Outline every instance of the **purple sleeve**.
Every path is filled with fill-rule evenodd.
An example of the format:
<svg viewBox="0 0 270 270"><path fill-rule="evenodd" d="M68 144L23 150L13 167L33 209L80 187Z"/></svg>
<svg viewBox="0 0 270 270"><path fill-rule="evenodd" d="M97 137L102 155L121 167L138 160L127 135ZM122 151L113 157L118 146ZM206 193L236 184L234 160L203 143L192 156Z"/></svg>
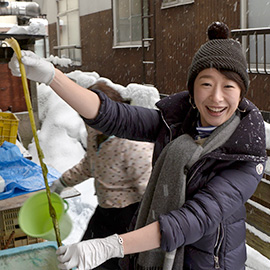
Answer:
<svg viewBox="0 0 270 270"><path fill-rule="evenodd" d="M141 141L145 141L154 142L158 134L161 122L160 114L158 110L145 108L137 106L133 106L123 103L114 102L110 99L103 93L96 90L92 90L99 95L101 101L101 105L98 114L96 118L91 120L82 117L86 124L90 126L95 129L99 130L105 134L110 135L114 135L118 137L123 138Z"/></svg>
<svg viewBox="0 0 270 270"><path fill-rule="evenodd" d="M245 202L250 198L255 191L262 175L259 175L256 171L257 162L235 162L229 167L225 168L219 172L201 189L179 209L160 216L159 218L161 237L161 248L166 251L171 251L183 245L188 245L194 243L207 234L213 233L217 228L220 223L235 213L239 209L244 206Z"/></svg>

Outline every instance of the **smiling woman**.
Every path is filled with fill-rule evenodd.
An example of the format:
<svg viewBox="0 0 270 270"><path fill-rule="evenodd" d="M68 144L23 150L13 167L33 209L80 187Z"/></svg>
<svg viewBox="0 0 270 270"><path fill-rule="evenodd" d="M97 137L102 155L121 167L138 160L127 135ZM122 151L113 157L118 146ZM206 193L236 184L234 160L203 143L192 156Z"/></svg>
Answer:
<svg viewBox="0 0 270 270"><path fill-rule="evenodd" d="M211 24L208 28L208 33L209 41L202 45L193 58L192 63L189 69L187 85L191 96L193 96L194 81L200 71L207 68L215 68L221 71L227 72L232 71L240 76L240 79L236 78L237 75L228 75L228 79L234 79L238 83L241 88L241 98L245 95L248 89L249 83L249 77L247 71L247 63L244 54L243 55L241 44L237 41L229 38L229 30L227 26L223 23L217 22L218 23Z"/></svg>
<svg viewBox="0 0 270 270"><path fill-rule="evenodd" d="M63 99L79 112L85 123L107 135L114 135L118 137L141 141L154 142L153 167L151 176L141 203L134 230L120 235L113 234L105 238L92 239L61 247L57 251L60 269L69 269L75 267L82 269L92 269L114 257L122 258L126 255L136 253L136 255L126 256L121 268L131 270L135 269L144 270L150 269L197 270L207 269L212 270L244 270L246 257L245 238L245 204L255 191L262 176L267 158L265 148L265 131L263 118L258 108L244 97L248 89L249 81L246 62L240 43L227 37L228 29L224 23L216 22L208 28L211 39L203 44L194 57L188 75L188 90L164 98L156 103L158 110L129 105L113 101L102 92L83 88L71 81L59 70L45 64L45 61L27 52L22 59L28 70L27 77L48 84ZM52 80L45 80L40 74L52 74ZM11 64L12 73L16 74L16 64ZM16 57L11 60L16 63ZM240 76L240 82L235 77Z"/></svg>
<svg viewBox="0 0 270 270"><path fill-rule="evenodd" d="M237 82L228 78L215 68L211 68L209 69L205 69L199 73L194 83L194 100L198 110L200 113L200 120L202 126L218 126L226 122L235 112L240 102L240 98L241 90Z"/></svg>

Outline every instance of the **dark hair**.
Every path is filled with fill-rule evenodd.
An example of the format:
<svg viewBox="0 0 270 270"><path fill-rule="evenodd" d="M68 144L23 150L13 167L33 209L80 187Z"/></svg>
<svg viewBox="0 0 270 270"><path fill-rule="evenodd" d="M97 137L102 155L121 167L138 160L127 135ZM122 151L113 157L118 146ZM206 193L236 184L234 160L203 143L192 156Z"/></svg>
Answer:
<svg viewBox="0 0 270 270"><path fill-rule="evenodd" d="M228 70L220 70L220 71L224 76L230 80L231 80L237 83L241 90L240 99L241 99L245 96L246 90L245 84L244 83L239 74L235 72Z"/></svg>
<svg viewBox="0 0 270 270"><path fill-rule="evenodd" d="M92 89L99 90L106 94L109 98L117 102L126 103L125 101L118 92L111 87L106 84L106 82L98 82L96 83L88 88L88 89Z"/></svg>

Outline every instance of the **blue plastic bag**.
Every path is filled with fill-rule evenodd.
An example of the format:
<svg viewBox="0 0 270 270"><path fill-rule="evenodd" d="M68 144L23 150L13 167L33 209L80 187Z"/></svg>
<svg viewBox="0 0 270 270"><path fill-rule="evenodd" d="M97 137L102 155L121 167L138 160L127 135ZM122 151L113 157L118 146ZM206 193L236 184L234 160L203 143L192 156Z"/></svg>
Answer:
<svg viewBox="0 0 270 270"><path fill-rule="evenodd" d="M35 163L23 157L18 147L14 144L5 141L0 148L0 174L5 181L6 186L4 192L0 193L0 200L21 195L27 193L43 189L45 188L45 185L41 167ZM55 180L59 178L61 174L56 170L52 168L48 167L48 172L47 177L49 185Z"/></svg>

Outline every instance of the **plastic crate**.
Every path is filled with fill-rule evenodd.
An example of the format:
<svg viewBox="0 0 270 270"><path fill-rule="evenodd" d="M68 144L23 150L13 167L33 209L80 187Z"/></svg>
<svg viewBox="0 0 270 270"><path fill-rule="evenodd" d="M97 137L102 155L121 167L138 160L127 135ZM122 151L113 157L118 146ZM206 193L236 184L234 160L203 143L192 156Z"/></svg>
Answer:
<svg viewBox="0 0 270 270"><path fill-rule="evenodd" d="M19 208L15 208L1 211L0 214L0 234L3 235L7 235L14 231L15 233L19 233L21 231L18 222L18 217L19 209L21 208L17 207Z"/></svg>
<svg viewBox="0 0 270 270"><path fill-rule="evenodd" d="M2 145L4 141L7 141L16 144L17 135L18 129L19 120L16 116L15 114L11 113L0 112L0 145Z"/></svg>
<svg viewBox="0 0 270 270"><path fill-rule="evenodd" d="M44 239L38 238L34 238L27 235L21 230L19 225L18 222L18 216L20 208L16 208L0 211L0 249L11 248L23 246L31 244L39 243L44 241Z"/></svg>

